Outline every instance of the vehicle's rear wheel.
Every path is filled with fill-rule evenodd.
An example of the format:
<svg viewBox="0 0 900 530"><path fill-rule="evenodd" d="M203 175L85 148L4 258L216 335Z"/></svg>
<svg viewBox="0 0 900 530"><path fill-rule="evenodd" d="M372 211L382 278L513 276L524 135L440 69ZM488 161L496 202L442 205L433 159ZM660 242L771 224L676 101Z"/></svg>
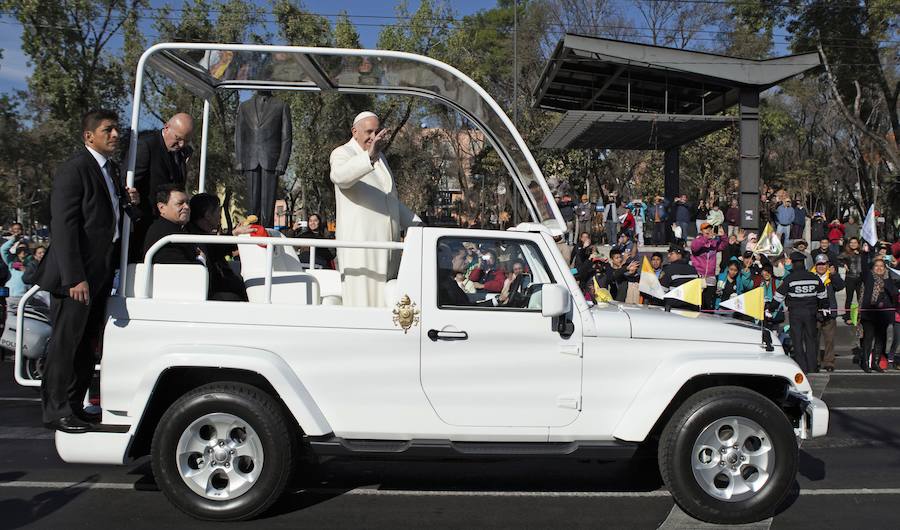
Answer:
<svg viewBox="0 0 900 530"><path fill-rule="evenodd" d="M249 385L238 383L215 383L198 388L178 399L163 415L154 434L151 450L153 471L157 484L171 502L186 513L200 519L225 521L249 519L263 512L280 497L292 472L293 458L287 425L278 403L264 391Z"/></svg>
<svg viewBox="0 0 900 530"><path fill-rule="evenodd" d="M31 380L41 380L43 375L45 360L44 356L36 359L26 358L24 360L24 376Z"/></svg>
<svg viewBox="0 0 900 530"><path fill-rule="evenodd" d="M683 510L698 519L721 524L730 524L754 522L770 517L789 492L798 468L798 447L793 429L787 417L776 405L762 395L742 387L717 387L699 392L680 406L663 430L659 446L659 465L661 474L674 499Z"/></svg>

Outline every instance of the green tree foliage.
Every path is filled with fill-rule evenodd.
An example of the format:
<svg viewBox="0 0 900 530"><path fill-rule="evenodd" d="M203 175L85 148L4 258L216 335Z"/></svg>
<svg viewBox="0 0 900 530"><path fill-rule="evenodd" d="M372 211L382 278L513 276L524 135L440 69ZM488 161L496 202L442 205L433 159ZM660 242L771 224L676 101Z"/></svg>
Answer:
<svg viewBox="0 0 900 530"><path fill-rule="evenodd" d="M289 211L304 214L315 212L330 217L334 210L334 189L330 179L329 154L335 147L346 142L350 136L350 125L355 114L371 106L371 98L364 96L347 96L338 94L297 92L279 95L290 105L294 125L293 148L290 169L284 179L284 189ZM279 35L286 43L301 46L334 46L352 48L360 48L358 34L346 15L339 16L333 29L328 20L310 13L297 3L286 0L280 0L274 6ZM332 76L337 75L342 64L323 61L327 73Z"/></svg>
<svg viewBox="0 0 900 530"><path fill-rule="evenodd" d="M763 180L808 198L810 208L834 210L847 201L860 211L874 198L883 208L897 202L898 130L897 1L832 2L827 0L696 2L645 0L498 0L495 6L458 18L448 0L423 0L412 10L404 1L396 4L396 23L383 27L377 47L423 54L452 64L480 84L512 118L548 178L580 193L590 189L595 197L602 186L623 196L648 198L662 191L662 153L657 151L543 150L535 148L559 120L559 115L532 108L532 92L555 45L565 31L757 58L771 56L776 35L788 34L792 51L820 50L829 63L829 72L786 83L764 99L760 111ZM89 107L127 109L138 58L150 43L159 41L256 42L360 48L359 34L347 14L331 19L313 13L297 0L272 0L265 4L235 0L189 0L161 7L146 0L0 0L0 6L24 26L23 49L35 68L26 94L0 96L0 215L15 216L15 206L45 196L52 172L80 141L75 121ZM386 154L396 175L401 198L418 212L435 204L439 190L460 190L459 213L469 220L512 209L513 186L499 157L473 124L457 112L430 101L403 96L377 97L283 91L278 95L290 105L294 120L294 149L282 186L290 211L319 211L330 217L335 207L327 157L333 148L349 140L352 117L362 110L375 110L392 133ZM723 197L734 190L738 173L738 131L730 127L681 147L682 190L694 198ZM226 193L239 205L245 184L234 169L233 138L237 107L250 93L221 91L211 100L207 189ZM195 145L199 146L203 99L148 68L140 129L157 129L173 112L189 112L197 121ZM327 76L366 71L375 65L366 59L321 60ZM196 179L199 157L194 156L189 174Z"/></svg>
<svg viewBox="0 0 900 530"><path fill-rule="evenodd" d="M73 149L81 144L80 118L90 109L103 108L121 111L127 102L128 89L123 58L114 52L114 39L126 25L133 24L140 8L146 5L145 0L69 0L50 2L35 0L0 0L0 9L10 14L22 27L22 48L34 69L28 80L28 90L13 96L3 95L3 145L0 149L0 170L4 189L0 194L5 218L19 217L28 222L41 220L47 222L47 203L52 176L58 164L70 155Z"/></svg>
<svg viewBox="0 0 900 530"><path fill-rule="evenodd" d="M0 7L10 12L23 27L22 48L34 67L32 74L28 81L32 107L46 110L46 116L65 125L72 134L70 144L75 145L80 141L77 126L83 113L93 108L121 109L128 93L122 58L110 52L112 40L126 22L135 18L139 8L145 5L144 0L69 0L50 2L39 0L7 0L0 3Z"/></svg>
<svg viewBox="0 0 900 530"><path fill-rule="evenodd" d="M160 42L218 42L225 43L262 41L265 37L258 25L263 16L263 9L239 0L189 0L176 11L168 5L156 12L151 22ZM239 204L245 188L243 180L235 169L234 146L234 134L237 110L240 100L239 93L232 91L217 91L211 101L206 180L206 191L225 193L226 198L234 197L234 204ZM145 71L143 102L144 113L139 130L158 129L172 114L185 112L193 116L195 121L194 145L199 147L201 140L202 98L148 67ZM127 34L125 50L132 65L130 70L134 71L139 54L145 47L142 36L134 28L135 32ZM198 186L199 156L193 156L189 162L190 166L188 187L195 190ZM192 52L187 56L198 62L203 60L203 55Z"/></svg>
<svg viewBox="0 0 900 530"><path fill-rule="evenodd" d="M759 2L734 2L733 9L737 19L750 29L770 31L784 23L789 34L791 47L794 52L818 51L828 66L820 80L808 80L807 85L828 96L818 103L833 114L807 130L812 133L808 143L831 147L838 155L830 158L832 176L826 177L826 189L843 188L859 215L874 201L887 210L900 211L900 120L898 102L900 95L900 78L898 74L898 28L900 13L896 0L869 0L861 2L837 2L825 0L808 0L793 2L763 0ZM804 88L795 86L785 91L801 100L812 97ZM802 160L800 173L813 163L809 160ZM820 173L814 172L807 175L811 178ZM812 156L814 149L805 153Z"/></svg>

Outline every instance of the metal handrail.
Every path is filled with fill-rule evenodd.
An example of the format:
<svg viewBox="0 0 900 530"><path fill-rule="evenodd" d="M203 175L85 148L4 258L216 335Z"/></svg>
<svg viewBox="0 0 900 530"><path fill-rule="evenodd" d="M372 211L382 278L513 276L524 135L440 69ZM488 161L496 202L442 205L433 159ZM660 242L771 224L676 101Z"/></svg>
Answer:
<svg viewBox="0 0 900 530"><path fill-rule="evenodd" d="M189 243L224 244L257 244L266 246L266 258L265 297L266 303L271 303L271 294L274 250L274 246L311 247L310 262L310 268L313 268L314 258L314 251L315 247L326 248L375 249L392 250L401 250L405 247L403 242L383 242L332 240L305 238L266 237L210 235L174 234L162 238L151 246L147 251L144 258L144 264L151 264L158 250L168 244ZM143 279L143 292L136 298L151 298L153 267L148 265L147 272Z"/></svg>
<svg viewBox="0 0 900 530"><path fill-rule="evenodd" d="M15 381L20 385L25 386L38 387L42 384L40 380L34 380L23 378L21 372L23 364L22 358L23 350L25 306L28 300L36 293L41 290L39 285L34 285L19 300L16 318L16 344L14 360L14 371Z"/></svg>

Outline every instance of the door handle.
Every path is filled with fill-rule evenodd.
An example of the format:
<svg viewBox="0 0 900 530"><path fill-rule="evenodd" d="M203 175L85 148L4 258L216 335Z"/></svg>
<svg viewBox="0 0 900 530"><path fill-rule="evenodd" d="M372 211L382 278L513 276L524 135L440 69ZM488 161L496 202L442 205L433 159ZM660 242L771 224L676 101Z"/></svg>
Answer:
<svg viewBox="0 0 900 530"><path fill-rule="evenodd" d="M428 337L433 341L442 340L447 340L451 341L458 340L468 340L468 333L464 331L441 331L434 329L430 329L427 333Z"/></svg>

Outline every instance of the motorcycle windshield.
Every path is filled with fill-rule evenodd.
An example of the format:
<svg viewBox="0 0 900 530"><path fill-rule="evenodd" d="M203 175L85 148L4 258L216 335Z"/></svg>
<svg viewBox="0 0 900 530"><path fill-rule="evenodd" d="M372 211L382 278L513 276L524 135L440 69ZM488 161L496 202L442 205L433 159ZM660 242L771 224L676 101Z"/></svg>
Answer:
<svg viewBox="0 0 900 530"><path fill-rule="evenodd" d="M541 172L526 144L508 117L492 97L467 76L449 65L424 56L394 51L282 46L184 43L157 44L146 51L139 64L139 71L145 63L200 97L209 100L217 90L229 89L258 90L262 89L334 92L352 94L413 95L444 103L462 114L482 131L503 162L516 185L533 222L541 223L556 235L565 231L565 224Z"/></svg>

